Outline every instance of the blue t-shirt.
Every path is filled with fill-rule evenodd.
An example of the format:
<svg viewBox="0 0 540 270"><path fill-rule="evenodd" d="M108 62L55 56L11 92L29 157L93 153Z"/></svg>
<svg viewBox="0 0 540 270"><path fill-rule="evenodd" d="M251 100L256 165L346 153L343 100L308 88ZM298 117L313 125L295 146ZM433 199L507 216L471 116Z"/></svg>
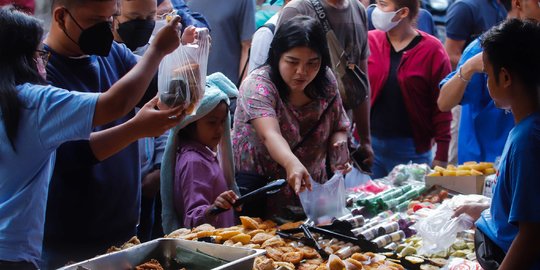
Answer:
<svg viewBox="0 0 540 270"><path fill-rule="evenodd" d="M96 161L90 148L88 140L64 143L57 151L57 159L49 190L49 197L47 205L44 246L45 251L49 252L49 244L82 245L90 247L95 243L95 255L101 253L112 245L121 244L135 234L140 210L140 168L138 143L134 142L116 154L101 162ZM81 92L100 93L106 91L136 64L136 58L125 45L114 42L108 57L90 56L76 59L59 55L53 51L47 66L47 78L52 85ZM102 126L96 127L92 131L99 131L123 124L135 115L133 110L125 116ZM46 50L52 50L46 46Z"/></svg>
<svg viewBox="0 0 540 270"><path fill-rule="evenodd" d="M55 161L55 150L65 141L87 139L91 131L94 112L98 94L69 92L65 90L50 86L35 85L26 83L17 87L22 105L18 131L15 141L16 153L10 144L5 131L3 117L0 111L0 247L0 260L37 262L41 256L45 217L45 209L49 184Z"/></svg>
<svg viewBox="0 0 540 270"><path fill-rule="evenodd" d="M434 21L430 12L420 7L419 12L417 18L417 26L416 24L417 29L434 36L438 35L437 34L437 32ZM368 20L368 24L369 30L374 30L375 28L372 23L371 16L375 7L375 5L371 5L367 8Z"/></svg>
<svg viewBox="0 0 540 270"><path fill-rule="evenodd" d="M487 86L487 75L482 73L478 73L473 75L465 90L464 94L460 103L462 107L458 137L458 163L463 163L469 161L486 162L494 162L497 157L501 156L506 141L509 133L514 125L514 119L512 114L496 107L489 93ZM465 49L457 66L456 70L459 70L464 63L471 58L482 51L480 39L475 39ZM443 85L455 75L456 71L452 71L440 84L441 90Z"/></svg>
<svg viewBox="0 0 540 270"><path fill-rule="evenodd" d="M466 41L467 44L478 37L487 30L505 19L507 15L506 8L495 0L458 0L449 7L446 17L446 36L454 40Z"/></svg>
<svg viewBox="0 0 540 270"><path fill-rule="evenodd" d="M540 161L540 111L530 115L515 126L510 133L503 153L490 209L484 211L477 223L477 227L499 246L504 252L508 251L519 230L518 226L519 222L540 222L540 212L537 207L540 203L540 175L538 168ZM540 258L536 265L540 265Z"/></svg>
<svg viewBox="0 0 540 270"><path fill-rule="evenodd" d="M181 17L181 21L183 29L184 29L188 26L192 25L199 28L206 28L210 29L209 25L205 17L201 14L197 12L192 12L186 4L184 0L171 0L171 3L175 10L177 10L177 14Z"/></svg>

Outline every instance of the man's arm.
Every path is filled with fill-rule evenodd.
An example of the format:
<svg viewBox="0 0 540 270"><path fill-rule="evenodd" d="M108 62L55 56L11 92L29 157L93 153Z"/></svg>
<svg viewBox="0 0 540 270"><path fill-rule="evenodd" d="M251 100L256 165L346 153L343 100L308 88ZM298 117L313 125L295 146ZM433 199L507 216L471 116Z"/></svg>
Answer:
<svg viewBox="0 0 540 270"><path fill-rule="evenodd" d="M453 70L456 68L458 62L461 57L462 52L465 45L465 40L455 40L448 37L447 37L444 45L445 45L446 52L447 52L450 58L451 65Z"/></svg>
<svg viewBox="0 0 540 270"><path fill-rule="evenodd" d="M247 74L248 73L247 68L247 63L249 56L249 51L251 44L251 40L241 41L241 55L239 65L239 73L238 71L239 77L239 82L243 81ZM244 71L243 75L242 71ZM244 70L245 67L245 72Z"/></svg>
<svg viewBox="0 0 540 270"><path fill-rule="evenodd" d="M536 222L519 222L519 231L503 261L499 269L499 270L522 269L532 269L533 266L537 266L538 262L538 258L540 258L540 248L535 248L540 241L540 230L538 230L540 223Z"/></svg>
<svg viewBox="0 0 540 270"><path fill-rule="evenodd" d="M374 157L374 153L371 145L370 122L370 107L371 93L369 84L369 80L365 83L367 83L368 87L367 96L366 100L359 105L353 108L353 121L356 125L356 129L360 139L360 151L364 151L364 156L368 157L363 162L370 167L371 167ZM359 68L366 74L368 74L368 61L369 60L365 59L360 62Z"/></svg>

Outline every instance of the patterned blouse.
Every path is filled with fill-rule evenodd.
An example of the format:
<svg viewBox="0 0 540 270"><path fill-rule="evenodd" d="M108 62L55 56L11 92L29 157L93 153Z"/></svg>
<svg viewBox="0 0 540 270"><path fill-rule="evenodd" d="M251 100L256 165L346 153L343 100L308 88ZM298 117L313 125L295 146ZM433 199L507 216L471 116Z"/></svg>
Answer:
<svg viewBox="0 0 540 270"><path fill-rule="evenodd" d="M329 146L329 140L335 132L348 131L350 126L350 122L343 107L341 99L337 90L335 77L328 68L327 76L331 83L326 90L328 98L322 99L316 99L308 104L298 108L288 102L281 99L278 91L270 78L270 66L263 66L250 73L239 89L240 94L237 103L232 136L235 166L237 172L246 172L255 173L275 179L287 178L285 169L272 159L264 144L262 143L250 121L257 118L268 117L276 118L279 122L281 133L292 149L302 140L302 135L306 134L317 122L334 96L338 95L319 126L313 133L294 153L306 168L314 181L321 183L327 181L326 168L327 150ZM286 193L291 193L290 187Z"/></svg>

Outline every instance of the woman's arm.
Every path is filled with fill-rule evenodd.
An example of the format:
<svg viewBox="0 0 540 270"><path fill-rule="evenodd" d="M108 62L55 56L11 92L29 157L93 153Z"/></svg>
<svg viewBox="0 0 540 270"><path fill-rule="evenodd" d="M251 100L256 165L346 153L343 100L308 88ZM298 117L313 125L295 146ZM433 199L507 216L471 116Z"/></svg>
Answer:
<svg viewBox="0 0 540 270"><path fill-rule="evenodd" d="M258 136L267 149L272 159L285 168L287 175L287 181L294 189L297 194L305 190L305 188L311 189L310 177L308 171L296 156L295 156L286 140L283 137L281 133L279 124L276 118L270 117L264 117L260 118L254 119L251 122Z"/></svg>
<svg viewBox="0 0 540 270"><path fill-rule="evenodd" d="M516 269L531 269L535 266L538 266L540 255L540 248L536 248L540 240L540 230L538 230L540 223L526 222L521 222L517 225L519 226L519 231L503 261L499 269L499 270Z"/></svg>

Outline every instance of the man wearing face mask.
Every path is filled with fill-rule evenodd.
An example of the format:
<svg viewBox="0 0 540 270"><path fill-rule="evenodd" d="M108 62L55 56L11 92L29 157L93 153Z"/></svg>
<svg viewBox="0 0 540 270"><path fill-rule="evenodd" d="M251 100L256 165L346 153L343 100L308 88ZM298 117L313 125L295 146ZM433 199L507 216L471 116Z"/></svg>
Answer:
<svg viewBox="0 0 540 270"><path fill-rule="evenodd" d="M139 152L137 143L131 144L105 160L99 160L87 141L64 143L57 151L57 158L53 175L49 188L49 197L47 203L42 269L55 269L70 261L80 261L103 253L112 245L119 246L136 234L136 228L139 218L141 190ZM47 68L47 80L53 85L68 89L76 89L82 92L104 92L129 71L137 61L136 57L126 46L113 41L112 24L112 17L117 11L117 0L53 0L51 29L43 48L51 53ZM133 110L124 117L105 125L97 127L93 131L116 129L135 115ZM141 103L157 95L157 87L154 79ZM115 141L111 140L110 147L116 147ZM120 136L132 136L128 132ZM135 39L130 41L136 43L140 41Z"/></svg>
<svg viewBox="0 0 540 270"><path fill-rule="evenodd" d="M446 165L450 138L450 129L451 113L440 111L437 106L437 98L439 94L439 83L451 70L449 58L439 40L432 36L416 29L414 25L419 9L419 2L415 0L378 0L372 15L373 24L377 30L369 31L368 35L371 52L368 62L370 83L372 91L371 102L371 128L373 147L376 154L373 170L375 178L385 177L397 165L410 162L441 165ZM431 151L434 140L438 146L434 159Z"/></svg>

